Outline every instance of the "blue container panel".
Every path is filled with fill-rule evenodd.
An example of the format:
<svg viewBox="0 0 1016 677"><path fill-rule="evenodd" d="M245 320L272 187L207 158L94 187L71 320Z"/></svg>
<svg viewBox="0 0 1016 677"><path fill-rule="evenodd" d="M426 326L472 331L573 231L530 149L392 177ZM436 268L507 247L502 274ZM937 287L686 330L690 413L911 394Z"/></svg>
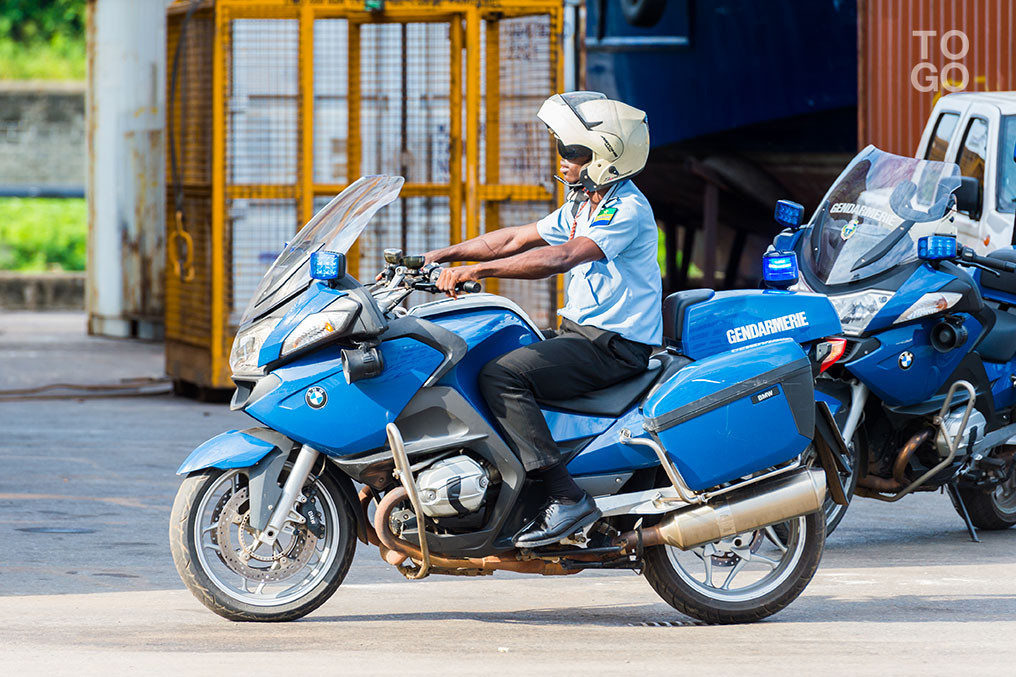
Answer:
<svg viewBox="0 0 1016 677"><path fill-rule="evenodd" d="M789 460L803 452L811 440L799 433L788 401L781 386L780 393L754 405L750 395L659 433L660 440L691 489L700 490L715 486Z"/></svg>

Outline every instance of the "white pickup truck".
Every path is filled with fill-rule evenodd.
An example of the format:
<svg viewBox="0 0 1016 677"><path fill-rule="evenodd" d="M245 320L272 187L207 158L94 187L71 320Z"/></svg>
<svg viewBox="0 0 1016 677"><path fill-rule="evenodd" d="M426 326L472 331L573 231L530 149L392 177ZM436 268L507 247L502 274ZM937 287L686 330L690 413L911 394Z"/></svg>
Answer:
<svg viewBox="0 0 1016 677"><path fill-rule="evenodd" d="M952 93L940 99L935 106L922 135L915 157L958 163L963 175L978 179L981 188L979 206L972 210L958 214L955 220L958 239L982 255L1000 248L1016 244L1014 236L1014 211L1016 204L1016 92Z"/></svg>

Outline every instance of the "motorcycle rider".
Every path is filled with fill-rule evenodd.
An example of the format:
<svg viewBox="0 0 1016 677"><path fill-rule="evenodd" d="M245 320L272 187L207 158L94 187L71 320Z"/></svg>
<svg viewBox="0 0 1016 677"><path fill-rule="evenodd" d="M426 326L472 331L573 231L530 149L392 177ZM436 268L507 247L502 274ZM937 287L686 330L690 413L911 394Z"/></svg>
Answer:
<svg viewBox="0 0 1016 677"><path fill-rule="evenodd" d="M550 97L536 115L557 138L561 175L570 190L566 204L533 224L491 231L479 237L425 254L427 262L477 261L481 263L444 269L436 286L454 297L456 284L487 278L538 279L571 271L560 331L555 337L519 348L492 360L482 369L480 387L487 403L529 476L542 480L550 501L543 510L514 536L515 545L529 548L552 544L594 522L601 515L592 498L576 484L569 473L537 403L537 399L562 400L613 385L645 371L652 349L662 342L661 276L657 258L657 228L649 202L630 180L644 168L650 147L645 112L595 92L571 92Z"/></svg>

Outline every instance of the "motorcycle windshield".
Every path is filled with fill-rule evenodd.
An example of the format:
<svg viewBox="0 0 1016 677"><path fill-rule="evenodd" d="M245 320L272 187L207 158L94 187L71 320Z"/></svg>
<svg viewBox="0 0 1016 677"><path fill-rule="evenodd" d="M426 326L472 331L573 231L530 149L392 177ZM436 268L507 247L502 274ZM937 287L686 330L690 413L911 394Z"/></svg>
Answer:
<svg viewBox="0 0 1016 677"><path fill-rule="evenodd" d="M855 157L830 188L807 228L803 262L823 284L830 285L846 284L871 277L897 266L917 259L917 237L936 232L937 222L944 219L951 206L951 194L960 184L960 170L956 164L896 156L869 145ZM915 224L925 224L915 230Z"/></svg>
<svg viewBox="0 0 1016 677"><path fill-rule="evenodd" d="M346 254L377 211L394 200L398 196L404 181L403 177L382 175L361 177L335 197L308 222L287 245L264 275L241 319L241 325L305 289L310 282L310 254L320 250Z"/></svg>

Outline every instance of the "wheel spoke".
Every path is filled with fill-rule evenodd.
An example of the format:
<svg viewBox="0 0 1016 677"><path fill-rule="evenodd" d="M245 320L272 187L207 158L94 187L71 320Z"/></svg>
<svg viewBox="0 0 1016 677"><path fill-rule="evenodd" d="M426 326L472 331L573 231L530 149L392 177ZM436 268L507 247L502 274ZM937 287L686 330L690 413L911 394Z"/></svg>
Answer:
<svg viewBox="0 0 1016 677"><path fill-rule="evenodd" d="M729 590L732 582L736 575L743 569L747 562L745 558L740 558L738 562L734 566L724 581L720 589L725 590Z"/></svg>
<svg viewBox="0 0 1016 677"><path fill-rule="evenodd" d="M764 529L766 535L769 539L781 552L786 553L788 548L781 540L772 526L769 526Z"/></svg>
<svg viewBox="0 0 1016 677"><path fill-rule="evenodd" d="M215 529L219 527L220 521L217 521L202 529L202 533L206 533Z"/></svg>
<svg viewBox="0 0 1016 677"><path fill-rule="evenodd" d="M770 558L766 556L761 555L757 553L750 553L750 561L758 561L763 563L774 569L779 565L779 561Z"/></svg>
<svg viewBox="0 0 1016 677"><path fill-rule="evenodd" d="M262 580L257 587L254 592L254 594L260 595L263 591L266 584L266 581Z"/></svg>

